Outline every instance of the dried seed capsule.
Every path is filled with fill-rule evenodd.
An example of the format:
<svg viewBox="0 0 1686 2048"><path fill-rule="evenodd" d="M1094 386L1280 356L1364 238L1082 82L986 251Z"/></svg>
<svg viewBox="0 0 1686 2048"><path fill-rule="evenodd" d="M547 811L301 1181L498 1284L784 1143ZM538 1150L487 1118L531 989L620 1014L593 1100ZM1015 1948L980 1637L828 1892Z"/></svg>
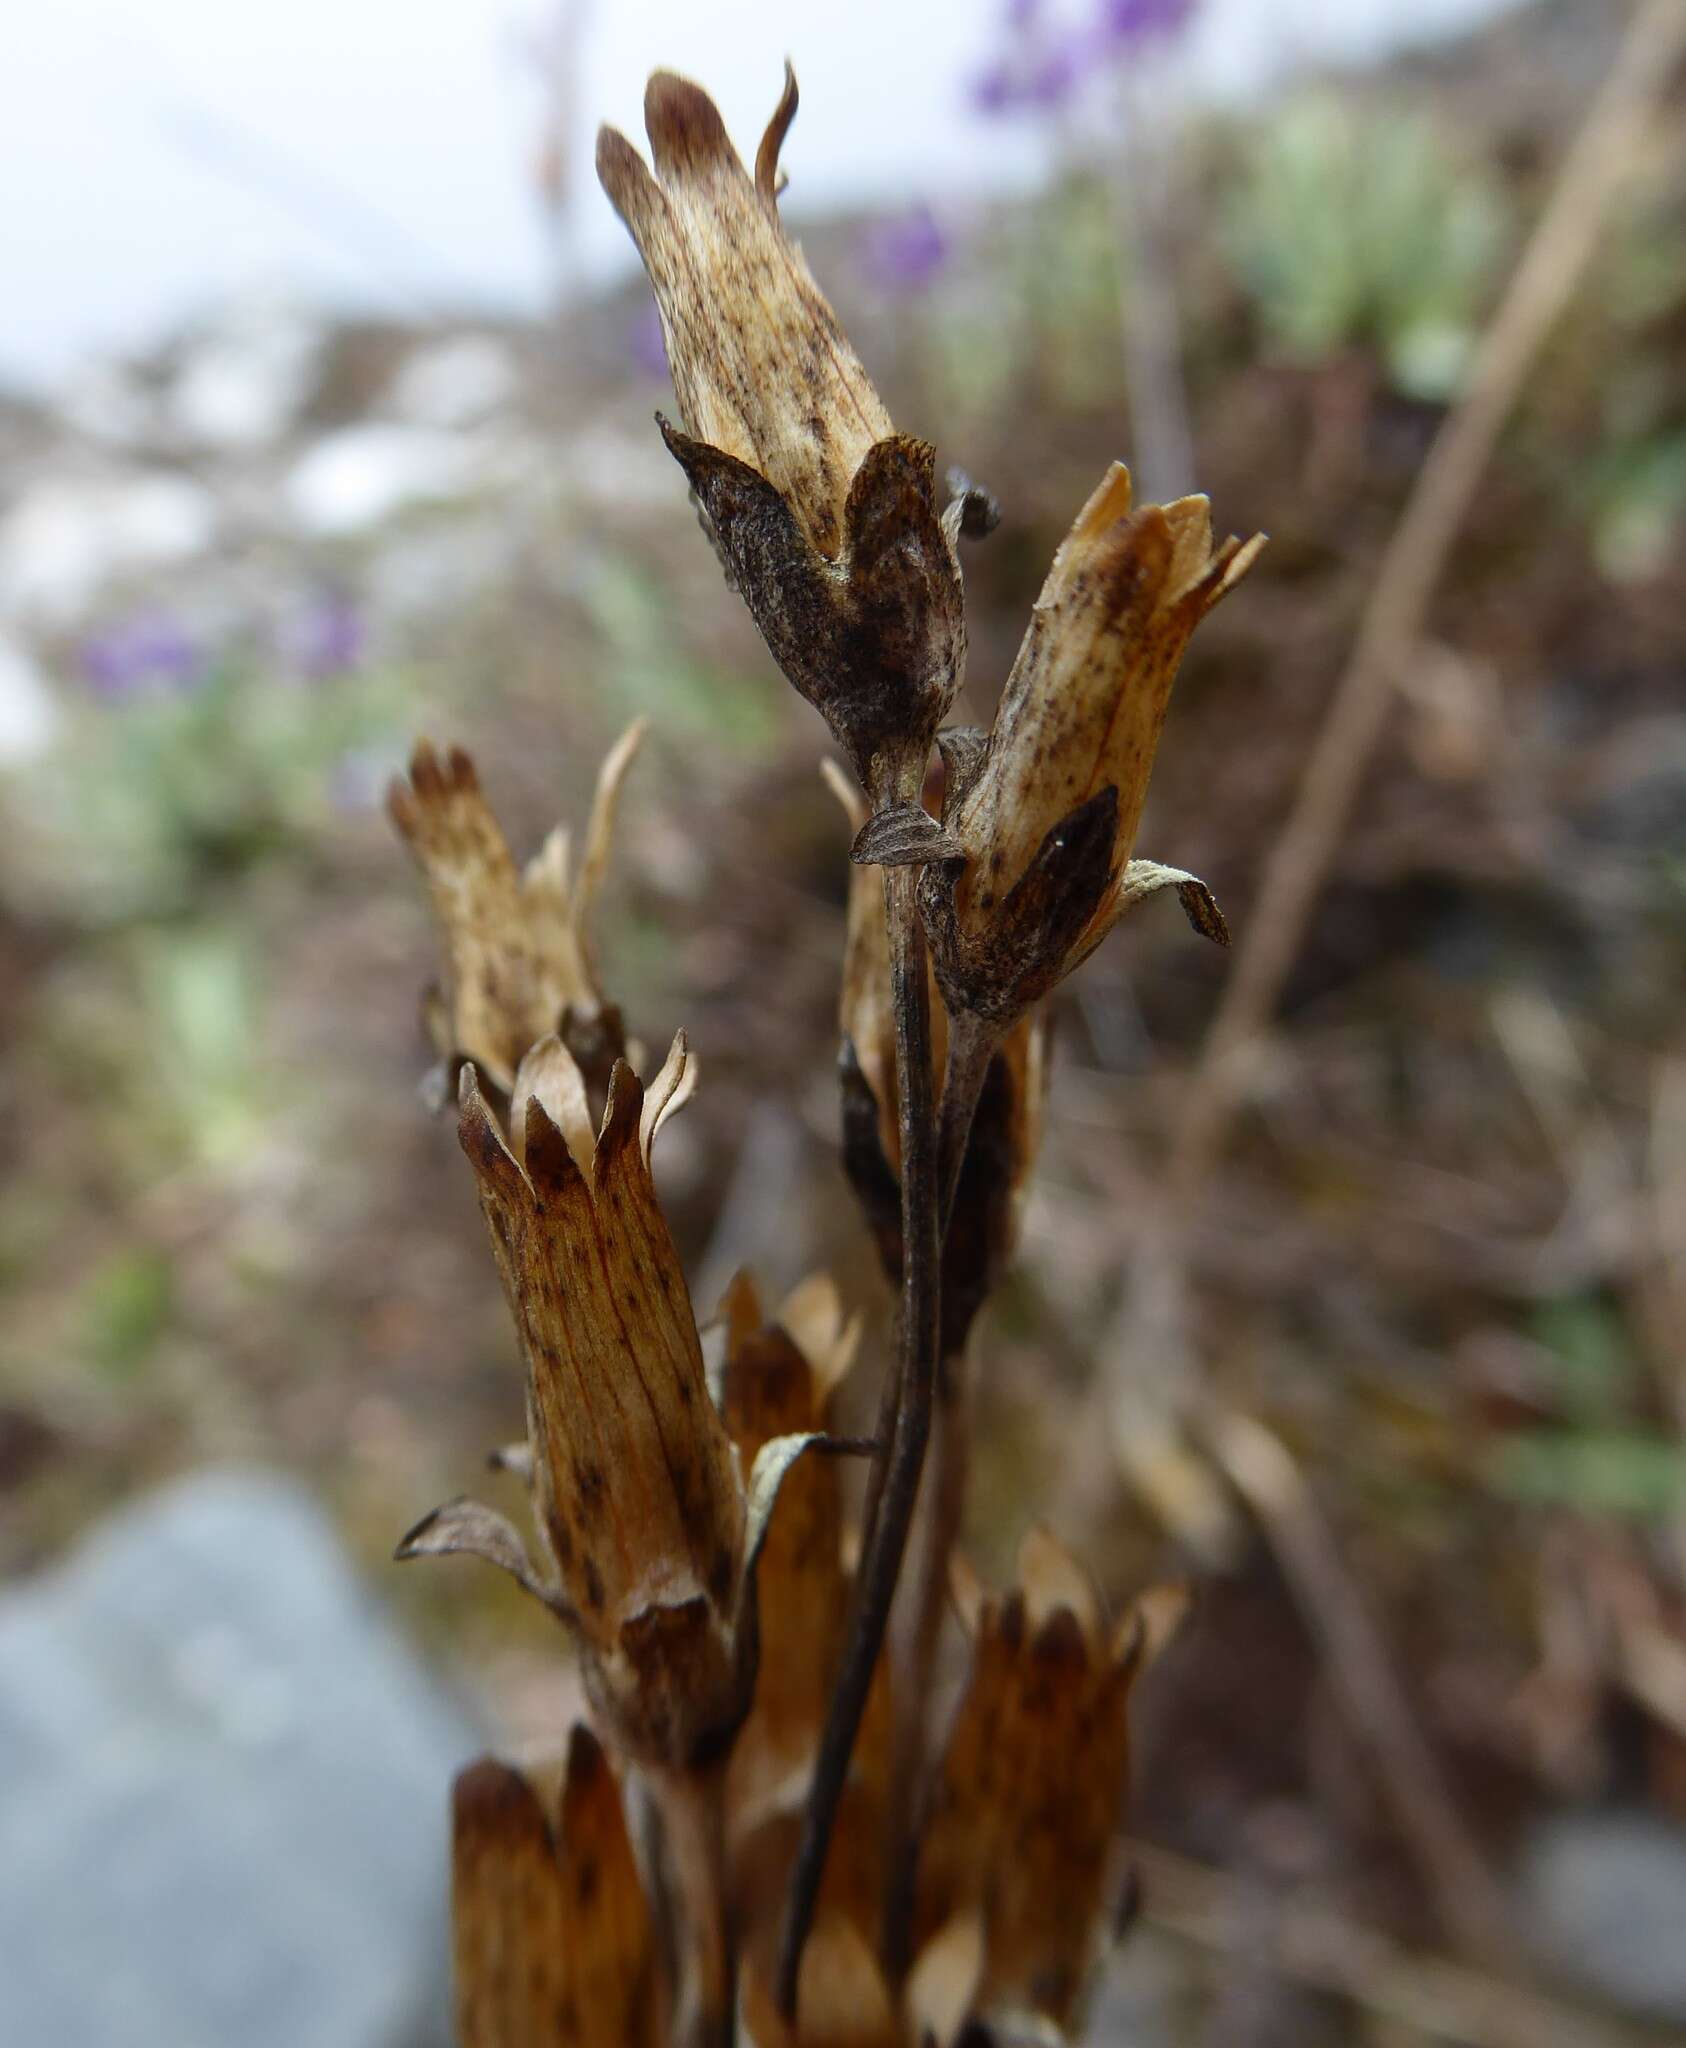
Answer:
<svg viewBox="0 0 1686 2048"><path fill-rule="evenodd" d="M1189 873L1131 859L1159 737L1178 667L1195 624L1243 578L1263 546L1263 536L1212 546L1209 506L1204 496L1132 510L1129 471L1114 463L1057 552L1007 684L986 746L959 749L951 763L939 841L933 841L920 895L939 985L951 1012L969 1011L1002 1029L1086 958L1128 906L1159 887L1176 886L1195 928L1223 943L1228 932L1206 886Z"/></svg>
<svg viewBox="0 0 1686 2048"><path fill-rule="evenodd" d="M698 86L665 71L652 75L644 105L655 175L624 136L606 127L598 138L598 176L635 240L656 296L684 429L661 424L728 572L787 678L820 711L876 802L921 765L959 684L966 642L956 541L968 500L939 512L933 448L898 433L777 212L778 154L798 101L788 65L784 94L759 148L753 180L733 149L715 105Z"/></svg>
<svg viewBox="0 0 1686 2048"><path fill-rule="evenodd" d="M969 1923L982 1931L982 1953L972 1967L971 2010L982 2017L1004 2010L1033 2012L1064 2028L1076 2019L1109 1911L1115 1829L1125 1788L1130 1692L1143 1664L1175 1628L1185 1601L1175 1588L1149 1594L1109 1629L1089 1581L1073 1558L1047 1532L1035 1530L1021 1549L1018 1586L1001 1600L988 1599L963 1573L956 1591L974 1643L971 1674L947 1741L920 1860L917 1921L920 1944L955 1943Z"/></svg>
<svg viewBox="0 0 1686 2048"><path fill-rule="evenodd" d="M468 1551L498 1562L565 1619L580 1639L591 1700L627 1751L645 1762L690 1768L723 1755L747 1712L754 1680L756 1563L781 1478L819 1432L784 1434L762 1445L747 1482L708 1389L686 1282L650 1177L654 1134L691 1091L695 1070L681 1033L648 1095L625 1062L614 1067L602 1129L594 1138L580 1069L554 1036L532 1048L515 1076L507 1134L466 1065L458 1133L475 1173L499 1274L520 1336L527 1381L526 1471L542 1554L536 1564L510 1522L473 1502L452 1503L426 1518L400 1544L399 1557Z"/></svg>
<svg viewBox="0 0 1686 2048"><path fill-rule="evenodd" d="M441 758L425 740L416 746L408 780L394 780L388 795L388 812L427 881L444 944L444 984L428 1000L429 1027L453 1088L462 1061L471 1060L505 1099L528 1048L551 1033L561 1034L599 1092L606 1087L609 1068L626 1050L619 1010L603 996L589 923L607 859L621 784L647 728L641 719L628 728L602 764L579 872L571 870L569 834L559 826L524 870L518 867L481 787L471 756L456 747Z"/></svg>
<svg viewBox="0 0 1686 2048"><path fill-rule="evenodd" d="M558 2048L656 2048L665 2037L663 1988L654 1929L624 1819L619 1784L600 1746L585 1727L573 1728L558 1787L552 1770L525 1772L487 1756L458 1774L452 1799L452 1938L456 2036L461 2048L529 2048L540 2041Z"/></svg>

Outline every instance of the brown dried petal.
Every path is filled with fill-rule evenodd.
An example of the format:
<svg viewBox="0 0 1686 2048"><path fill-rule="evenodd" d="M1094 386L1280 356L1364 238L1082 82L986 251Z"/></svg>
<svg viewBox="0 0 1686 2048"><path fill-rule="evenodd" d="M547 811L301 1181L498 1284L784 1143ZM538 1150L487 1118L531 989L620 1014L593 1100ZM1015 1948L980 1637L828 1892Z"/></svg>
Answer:
<svg viewBox="0 0 1686 2048"><path fill-rule="evenodd" d="M656 1603L704 1595L724 1617L735 1599L743 1542L743 1497L724 1429L707 1393L698 1339L682 1272L656 1198L640 1133L643 1090L624 1063L612 1076L609 1102L589 1181L537 1088L525 1095L521 1163L506 1143L466 1068L460 1126L528 1367L528 1428L534 1451L534 1504L565 1588L588 1638L607 1656L617 1652L622 1621ZM568 1055L553 1043L546 1062L565 1062Z"/></svg>
<svg viewBox="0 0 1686 2048"><path fill-rule="evenodd" d="M809 1458L787 1476L765 1536L758 1573L759 1661L754 1706L732 1760L729 1798L735 1812L753 1812L804 1764L818 1738L840 1658L847 1621L847 1580L842 1561L843 1513L842 1476L835 1459ZM761 1322L758 1304L740 1280L730 1289L726 1304L729 1335L722 1400L726 1423L744 1465L753 1469L768 1444L821 1427L825 1415L810 1363L783 1328Z"/></svg>
<svg viewBox="0 0 1686 2048"><path fill-rule="evenodd" d="M753 183L733 148L715 105L699 87L668 72L655 72L646 91L645 115L656 176L622 134L604 128L598 139L597 168L604 188L632 234L654 289L681 414L689 435L756 471L787 504L805 541L826 558L839 554L850 486L870 447L891 434L891 421L802 257L780 224L774 194L778 152L797 107L795 80L787 65L785 91L759 151Z"/></svg>
<svg viewBox="0 0 1686 2048"><path fill-rule="evenodd" d="M393 1554L398 1562L424 1556L473 1555L492 1563L516 1579L524 1589L567 1618L573 1618L558 1588L535 1571L522 1538L506 1517L481 1504L465 1498L446 1503L423 1518L400 1541Z"/></svg>
<svg viewBox="0 0 1686 2048"><path fill-rule="evenodd" d="M569 879L567 833L555 831L525 871L519 871L485 797L469 754L456 747L441 758L424 739L414 750L409 781L395 780L388 793L388 812L426 878L445 946L445 990L433 1008L435 1038L441 1054L475 1061L500 1091L508 1093L523 1054L569 1016L618 1040L619 1027L598 986L590 945L589 916L605 863L620 784L646 729L640 720L622 736L601 771L589 830L586 861L577 882Z"/></svg>
<svg viewBox="0 0 1686 2048"><path fill-rule="evenodd" d="M1132 512L1129 471L1114 463L1057 552L996 714L988 760L951 820L976 865L957 893L956 911L965 925L986 921L994 905L1025 872L1049 830L1105 787L1118 792L1113 868L1127 860L1137 830L1172 684L1189 636L1197 622L1245 573L1263 543L1230 541L1212 554L1208 501L1199 496Z"/></svg>
<svg viewBox="0 0 1686 2048"><path fill-rule="evenodd" d="M462 1771L453 1787L452 1912L455 2033L461 2048L528 2048L533 2041L565 2041L564 2020L569 2005L567 1933L562 1882L553 1835L539 1800L519 1771L487 1758Z"/></svg>
<svg viewBox="0 0 1686 2048"><path fill-rule="evenodd" d="M729 572L778 664L795 688L819 710L864 786L881 793L894 766L914 757L921 764L959 685L965 657L965 626L958 560L935 507L935 450L906 435L876 441L865 453L844 504L841 549L833 561L810 542L788 500L748 463L660 422L664 439L684 470Z"/></svg>
<svg viewBox="0 0 1686 2048"><path fill-rule="evenodd" d="M618 1785L599 1745L582 1726L573 1731L561 1790L559 1831L552 1833L545 1800L521 1772L487 1758L460 1774L453 1793L453 1943L457 2037L462 2048L652 2048L663 2038L662 1988L651 1921L625 1825Z"/></svg>
<svg viewBox="0 0 1686 2048"><path fill-rule="evenodd" d="M1078 2008L1104 1915L1111 1846L1128 1756L1127 1709L1140 1631L1116 1650L1100 1633L1091 1591L1049 1538L1039 1537L1026 1553L1030 1587L982 1608L970 1680L949 1737L921 1860L918 1923L922 1941L960 1912L982 1914L987 1957L979 2010L1020 2005L1068 2026Z"/></svg>
<svg viewBox="0 0 1686 2048"><path fill-rule="evenodd" d="M981 763L974 745L951 748L958 773L944 807L944 825L963 846L963 858L932 860L921 880L921 904L944 1002L1002 1028L1084 959L1125 906L1151 884L1151 863L1131 875L1129 864L1171 687L1193 626L1243 577L1263 545L1262 536L1212 549L1209 510L1203 497L1132 511L1128 471L1115 463L1059 549L1003 695ZM1177 875L1190 920L1209 937L1224 935L1222 916L1202 883Z"/></svg>

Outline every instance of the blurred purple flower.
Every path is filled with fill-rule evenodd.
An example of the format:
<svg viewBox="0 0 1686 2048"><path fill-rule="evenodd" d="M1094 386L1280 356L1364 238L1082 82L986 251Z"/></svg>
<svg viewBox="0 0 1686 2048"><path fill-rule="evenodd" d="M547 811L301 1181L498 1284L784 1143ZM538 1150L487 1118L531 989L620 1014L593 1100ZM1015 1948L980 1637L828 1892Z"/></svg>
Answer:
<svg viewBox="0 0 1686 2048"><path fill-rule="evenodd" d="M288 653L292 667L308 681L327 681L357 669L365 651L367 635L364 617L349 595L342 591L331 591L317 598L296 620L288 636Z"/></svg>
<svg viewBox="0 0 1686 2048"><path fill-rule="evenodd" d="M669 376L669 368L660 317L654 298L647 298L629 325L626 338L629 355L635 367L651 379L666 382Z"/></svg>
<svg viewBox="0 0 1686 2048"><path fill-rule="evenodd" d="M863 232L860 248L862 265L870 279L886 292L912 294L926 289L945 267L951 252L950 240L931 208L922 203L870 222Z"/></svg>
<svg viewBox="0 0 1686 2048"><path fill-rule="evenodd" d="M1069 43L1057 47L1038 59L1025 80L1020 103L1041 111L1056 112L1069 101L1079 85L1082 70L1077 47Z"/></svg>
<svg viewBox="0 0 1686 2048"><path fill-rule="evenodd" d="M205 652L175 617L165 611L138 613L88 638L80 649L80 663L85 680L96 695L113 702L145 694L163 694L189 691L203 679L208 666Z"/></svg>
<svg viewBox="0 0 1686 2048"><path fill-rule="evenodd" d="M1057 114L1075 98L1089 76L1182 35L1193 18L1198 0L1099 0L1087 26L1073 31L1048 22L1040 0L1007 0L1003 52L971 79L967 95L974 111L989 118L1022 112Z"/></svg>
<svg viewBox="0 0 1686 2048"><path fill-rule="evenodd" d="M1027 109L1042 112L1056 112L1067 103L1080 83L1086 42L1060 27L1047 26L1041 0L1007 0L1003 21L1004 41L1003 53L972 79L967 94L974 111L990 118Z"/></svg>
<svg viewBox="0 0 1686 2048"><path fill-rule="evenodd" d="M974 111L987 117L998 116L1010 110L1015 103L1014 81L1005 62L996 62L973 78L968 89L968 100Z"/></svg>
<svg viewBox="0 0 1686 2048"><path fill-rule="evenodd" d="M1155 42L1172 40L1186 29L1194 14L1197 0L1102 0L1098 25L1098 40L1103 51L1116 56Z"/></svg>

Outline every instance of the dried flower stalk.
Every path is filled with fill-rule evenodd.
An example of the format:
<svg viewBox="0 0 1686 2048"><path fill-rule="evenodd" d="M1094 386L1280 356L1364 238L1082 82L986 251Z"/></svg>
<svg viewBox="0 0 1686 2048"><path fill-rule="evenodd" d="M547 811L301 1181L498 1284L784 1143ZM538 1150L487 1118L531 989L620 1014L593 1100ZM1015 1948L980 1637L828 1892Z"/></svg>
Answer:
<svg viewBox="0 0 1686 2048"><path fill-rule="evenodd" d="M859 1335L828 1280L816 1276L770 1316L747 1275L727 1290L719 1400L651 1168L656 1133L697 1084L684 1032L646 1091L599 973L588 926L636 726L605 763L577 880L560 833L520 871L464 754L420 746L389 807L427 880L446 953L429 1019L524 1360L526 1439L496 1460L526 1483L533 1537L490 1507L459 1499L423 1518L398 1555L478 1554L510 1573L563 1623L619 1779L591 1734L575 1730L560 1785L488 1759L458 1780L454 1856L459 2035L467 2048L620 2041L727 2048L742 2014L762 2048L921 2048L1001 2038L1063 2039L1076 2022L1107 1910L1133 1678L1176 1603L1150 1598L1109 1629L1081 1568L1046 1535L1026 1539L1017 1589L989 1601L955 1562L967 1473L967 1340L1009 1260L1040 1133L1049 994L1141 896L1174 885L1200 930L1225 937L1221 914L1196 878L1133 857L1167 699L1190 632L1250 567L1262 541L1214 546L1204 498L1134 509L1126 470L1114 464L1059 550L990 731L943 730L966 654L958 539L988 531L994 503L962 479L939 508L934 449L897 431L778 215L779 153L797 105L789 71L751 173L700 88L658 72L645 100L653 168L613 130L599 137L599 175L633 235L657 297L683 428L660 422L726 570L786 676L825 719L855 779L828 768L854 833L841 1009L844 1162L901 1304L857 1541L834 1463L827 1408ZM954 1566L972 1643L970 1676L940 1755L928 1755L941 1590ZM940 1451L911 1611L913 1652L892 1695L883 1648L936 1416ZM626 1784L655 1825L634 1859L620 1799ZM941 816L924 804L932 747L943 753Z"/></svg>

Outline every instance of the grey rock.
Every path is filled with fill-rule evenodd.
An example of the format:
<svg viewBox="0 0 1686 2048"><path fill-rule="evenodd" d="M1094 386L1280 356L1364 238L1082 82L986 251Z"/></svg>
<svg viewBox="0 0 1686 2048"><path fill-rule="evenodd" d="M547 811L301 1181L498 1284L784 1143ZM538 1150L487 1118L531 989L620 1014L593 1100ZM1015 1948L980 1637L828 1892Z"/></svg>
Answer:
<svg viewBox="0 0 1686 2048"><path fill-rule="evenodd" d="M1640 1812L1615 1809L1560 1815L1534 1833L1524 1855L1522 1884L1543 1963L1583 1988L1653 2019L1686 2021L1686 1831Z"/></svg>
<svg viewBox="0 0 1686 2048"><path fill-rule="evenodd" d="M27 2048L441 2048L448 2039L445 1906L449 1777L479 1747L475 1733L367 1596L319 1506L295 1483L258 1471L218 1471L189 1478L111 1518L64 1567L0 1599L0 2033Z"/></svg>

